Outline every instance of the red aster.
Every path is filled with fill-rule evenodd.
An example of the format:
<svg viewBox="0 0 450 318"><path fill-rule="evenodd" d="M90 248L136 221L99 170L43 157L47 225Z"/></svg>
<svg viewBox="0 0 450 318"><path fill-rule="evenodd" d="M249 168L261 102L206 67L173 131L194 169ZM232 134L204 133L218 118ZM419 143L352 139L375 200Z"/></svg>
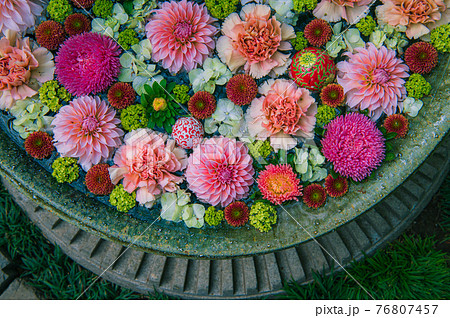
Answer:
<svg viewBox="0 0 450 318"><path fill-rule="evenodd" d="M199 91L193 95L190 99L188 103L188 108L191 113L195 118L200 119L205 119L211 116L214 112L216 108L216 101L214 97L211 93L204 91Z"/></svg>
<svg viewBox="0 0 450 318"><path fill-rule="evenodd" d="M319 19L315 19L306 26L304 30L304 35L305 37L311 45L318 47L325 45L331 38L332 34L332 30L329 24L325 20Z"/></svg>
<svg viewBox="0 0 450 318"><path fill-rule="evenodd" d="M37 159L43 159L50 156L54 148L52 143L52 139L48 133L40 131L31 133L26 139L24 143L25 149L30 156Z"/></svg>
<svg viewBox="0 0 450 318"><path fill-rule="evenodd" d="M328 175L325 180L325 188L327 192L330 197L340 197L346 194L348 190L348 182L346 178L340 176L336 178L334 178L330 175Z"/></svg>
<svg viewBox="0 0 450 318"><path fill-rule="evenodd" d="M107 95L109 103L116 109L123 109L133 104L136 98L136 93L132 86L128 83L118 82L111 86L109 90Z"/></svg>
<svg viewBox="0 0 450 318"><path fill-rule="evenodd" d="M89 32L91 29L91 23L87 16L83 14L79 13L75 13L70 15L65 19L64 25L66 33L72 36L73 35L81 34L85 32Z"/></svg>
<svg viewBox="0 0 450 318"><path fill-rule="evenodd" d="M310 184L305 188L303 197L303 201L308 207L316 209L325 204L326 198L326 192L324 188L320 185L318 184Z"/></svg>
<svg viewBox="0 0 450 318"><path fill-rule="evenodd" d="M405 61L408 66L413 73L425 74L430 72L436 66L438 62L438 53L432 44L425 42L417 42L410 46L405 52Z"/></svg>
<svg viewBox="0 0 450 318"><path fill-rule="evenodd" d="M302 186L300 185L300 181L290 165L286 164L274 165L271 164L266 167L266 169L261 172L258 178L258 186L264 198L275 204L280 204L289 200L294 200L298 201L297 197L302 195Z"/></svg>
<svg viewBox="0 0 450 318"><path fill-rule="evenodd" d="M85 178L85 183L88 190L94 194L99 195L107 195L111 193L114 187L111 181L108 169L110 165L106 164L98 164L91 167L88 171Z"/></svg>
<svg viewBox="0 0 450 318"><path fill-rule="evenodd" d="M256 97L258 88L256 83L254 79L250 75L244 74L239 74L232 77L229 81L226 87L226 91L228 99L230 99L235 105L243 106L251 103L254 98Z"/></svg>
<svg viewBox="0 0 450 318"><path fill-rule="evenodd" d="M396 139L397 138L403 138L407 134L409 125L408 121L406 117L400 114L395 114L388 116L385 120L383 126L386 130L388 133L393 132L397 133Z"/></svg>
<svg viewBox="0 0 450 318"><path fill-rule="evenodd" d="M248 221L249 217L249 209L245 203L240 201L236 201L228 205L224 210L224 216L229 225L234 226L232 227L237 227L245 225Z"/></svg>
<svg viewBox="0 0 450 318"><path fill-rule="evenodd" d="M81 9L87 9L91 7L94 4L95 0L71 0L73 4L77 7Z"/></svg>
<svg viewBox="0 0 450 318"><path fill-rule="evenodd" d="M65 39L65 35L63 26L61 24L51 20L49 20L42 23L37 27L35 31L36 39L39 45L48 49L49 50L56 50L59 46L59 45L63 43Z"/></svg>
<svg viewBox="0 0 450 318"><path fill-rule="evenodd" d="M338 84L329 84L322 89L320 96L321 99L324 104L330 107L334 107L334 108L343 104L344 100L344 90L342 86Z"/></svg>

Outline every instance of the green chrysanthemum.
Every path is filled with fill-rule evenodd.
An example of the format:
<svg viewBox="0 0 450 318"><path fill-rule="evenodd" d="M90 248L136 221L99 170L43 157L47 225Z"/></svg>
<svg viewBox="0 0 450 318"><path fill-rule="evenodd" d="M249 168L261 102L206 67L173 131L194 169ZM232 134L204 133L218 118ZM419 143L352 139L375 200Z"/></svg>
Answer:
<svg viewBox="0 0 450 318"><path fill-rule="evenodd" d="M232 13L236 11L236 6L239 2L239 0L205 0L205 3L208 10L211 14L212 16L218 19L223 19L225 18Z"/></svg>
<svg viewBox="0 0 450 318"><path fill-rule="evenodd" d="M362 34L365 36L369 36L372 34L376 27L376 23L374 19L370 16L367 16L359 21L356 25L356 26L361 33Z"/></svg>
<svg viewBox="0 0 450 318"><path fill-rule="evenodd" d="M322 105L318 107L316 117L315 115L318 124L321 125L325 125L329 123L330 121L336 117L336 112L335 108L330 107L326 105Z"/></svg>
<svg viewBox="0 0 450 318"><path fill-rule="evenodd" d="M47 11L52 19L57 22L63 23L66 17L73 13L73 8L69 2L68 0L50 0L47 7Z"/></svg>
<svg viewBox="0 0 450 318"><path fill-rule="evenodd" d="M308 10L313 10L316 8L318 1L319 0L293 0L294 7L294 11L299 12L299 13L304 12Z"/></svg>
<svg viewBox="0 0 450 318"><path fill-rule="evenodd" d="M140 104L131 105L121 111L121 115L120 117L122 124L123 128L128 131L137 130L135 129L147 127L149 121L147 116L147 112L144 106Z"/></svg>
<svg viewBox="0 0 450 318"><path fill-rule="evenodd" d="M67 102L71 100L72 96L64 87L60 86L56 80L52 80L44 83L39 90L39 97L42 103L48 107L51 110L57 113L62 106L62 100Z"/></svg>
<svg viewBox="0 0 450 318"><path fill-rule="evenodd" d="M450 24L446 24L439 27L431 31L430 38L431 36L431 42L434 47L440 52L450 52Z"/></svg>
<svg viewBox="0 0 450 318"><path fill-rule="evenodd" d="M186 85L176 85L173 90L173 95L175 96L175 100L179 103L182 104L186 104L189 100L190 99L190 95L188 94L189 90L189 87Z"/></svg>
<svg viewBox="0 0 450 318"><path fill-rule="evenodd" d="M98 17L106 19L107 18L112 15L113 6L113 2L109 0L96 0L94 5L92 9L92 12Z"/></svg>
<svg viewBox="0 0 450 318"><path fill-rule="evenodd" d="M60 157L55 160L52 164L52 170L53 168L52 176L55 177L58 183L62 183L66 182L70 183L78 179L79 175L79 168L77 164L77 158Z"/></svg>
<svg viewBox="0 0 450 318"><path fill-rule="evenodd" d="M296 32L296 38L292 39L291 42L293 46L296 51L300 51L307 47L308 46L308 42L306 38L304 36L304 32Z"/></svg>
<svg viewBox="0 0 450 318"><path fill-rule="evenodd" d="M251 156L256 159L260 158L260 157L264 158L268 157L273 150L269 140L261 141L263 140L258 140L248 145L247 145L249 149Z"/></svg>
<svg viewBox="0 0 450 318"><path fill-rule="evenodd" d="M267 232L271 230L273 225L276 224L277 218L277 212L274 206L260 201L253 204L250 210L249 219L250 224L261 232Z"/></svg>
<svg viewBox="0 0 450 318"><path fill-rule="evenodd" d="M409 97L412 97L418 99L422 98L424 95L428 95L431 91L431 84L427 82L425 78L422 75L418 74L412 74L409 78L405 85L407 92Z"/></svg>
<svg viewBox="0 0 450 318"><path fill-rule="evenodd" d="M129 50L131 46L139 43L139 39L137 38L137 34L135 30L131 29L125 29L125 30L119 33L118 39L117 41L120 46L125 50Z"/></svg>
<svg viewBox="0 0 450 318"><path fill-rule="evenodd" d="M224 218L224 214L223 210L217 210L215 207L211 206L205 211L204 219L207 223L208 224L212 226L216 226L220 224Z"/></svg>
<svg viewBox="0 0 450 318"><path fill-rule="evenodd" d="M124 188L122 184L118 184L120 185L115 186L112 192L111 192L109 200L110 204L116 207L118 211L126 213L127 212L136 206L136 193L134 192L130 194Z"/></svg>

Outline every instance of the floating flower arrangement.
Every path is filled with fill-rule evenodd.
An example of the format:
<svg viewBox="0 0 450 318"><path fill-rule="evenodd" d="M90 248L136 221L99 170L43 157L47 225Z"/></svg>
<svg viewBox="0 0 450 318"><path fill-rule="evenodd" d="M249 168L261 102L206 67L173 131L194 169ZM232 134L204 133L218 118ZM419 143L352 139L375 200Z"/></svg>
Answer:
<svg viewBox="0 0 450 318"><path fill-rule="evenodd" d="M397 156L389 140L405 138L410 123L421 110L423 97L430 94L431 86L423 75L433 71L442 55L450 51L450 2L446 0L240 0L177 1L131 0L52 0L45 4L29 0L1 0L0 5L0 107L3 118L12 119L7 132L22 144L26 152L52 173L56 182L65 182L115 208L136 218L181 223L190 228L225 226L232 228L252 227L262 232L269 232L277 222L277 213L285 213L284 205L297 201L309 213L326 208L327 201L338 200L352 190L352 184L376 177L376 169Z"/></svg>

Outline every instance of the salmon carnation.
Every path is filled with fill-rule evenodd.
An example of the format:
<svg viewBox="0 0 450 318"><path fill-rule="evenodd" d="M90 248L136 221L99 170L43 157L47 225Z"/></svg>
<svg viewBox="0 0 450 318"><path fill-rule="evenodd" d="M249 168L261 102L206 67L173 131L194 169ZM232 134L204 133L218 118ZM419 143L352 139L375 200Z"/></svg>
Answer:
<svg viewBox="0 0 450 318"><path fill-rule="evenodd" d="M253 177L254 173L252 157L248 153L248 149L243 142L238 141L224 137L213 138L207 139L194 148L193 152L189 158L189 164L185 174L190 190L194 192L199 200L213 206L220 205L224 207L234 201L246 198L253 183Z"/></svg>
<svg viewBox="0 0 450 318"><path fill-rule="evenodd" d="M288 40L295 38L295 35L293 27L284 23L280 23L275 17L271 17L271 10L269 6L263 5L248 4L242 8L240 15L233 13L226 18L222 26L222 36L218 39L217 46L217 51L221 60L234 72L239 68L243 66L246 73L257 79L261 78L267 75L272 71L277 75L283 74L287 69L289 65L289 54L284 54L279 51L287 51L293 49Z"/></svg>
<svg viewBox="0 0 450 318"><path fill-rule="evenodd" d="M120 137L125 133L116 126L120 123L119 119L115 118L116 112L97 96L93 97L87 96L83 96L70 102L70 104L62 107L52 122L55 144L58 152L64 157L69 157L78 158L78 162L86 172L92 165L99 164L101 160L109 158L115 148L121 145Z"/></svg>
<svg viewBox="0 0 450 318"><path fill-rule="evenodd" d="M89 169L86 175L85 180L85 184L88 190L92 193L96 195L109 195L114 188L114 186L111 181L108 170L109 166L108 164L97 164Z"/></svg>
<svg viewBox="0 0 450 318"><path fill-rule="evenodd" d="M56 50L59 46L65 39L65 35L63 26L59 23L51 20L49 20L42 23L36 28L35 33L38 44L50 50Z"/></svg>
<svg viewBox="0 0 450 318"><path fill-rule="evenodd" d="M53 151L54 147L52 143L52 139L48 133L40 131L37 131L32 133L25 139L24 146L28 154L34 158L39 159L43 159L49 157Z"/></svg>
<svg viewBox="0 0 450 318"><path fill-rule="evenodd" d="M6 34L6 30L12 30L10 31L20 32L25 31L26 28L31 27L35 25L36 17L40 16L43 10L43 8L39 5L30 0L0 0L0 33Z"/></svg>
<svg viewBox="0 0 450 318"><path fill-rule="evenodd" d="M338 72L337 82L343 87L347 98L347 103L350 108L363 110L367 109L373 120L378 119L382 113L389 115L396 113L398 108L402 109L400 102L406 97L405 79L409 76L408 72L409 68L404 64L402 60L396 57L396 52L383 46L378 50L372 43L368 43L367 48L355 48L355 54L348 52L344 54L349 57L349 61L342 61L337 64Z"/></svg>
<svg viewBox="0 0 450 318"><path fill-rule="evenodd" d="M124 144L116 152L114 158L115 165L109 168L110 177L113 184L116 184L123 179L123 187L129 194L136 190L136 199L142 206L151 207L156 199L166 192L176 192L179 188L178 184L182 183L184 179L174 173L184 170L187 164L186 152L182 148L176 147L174 139L168 139L167 135L155 132L149 129L136 129L125 135Z"/></svg>
<svg viewBox="0 0 450 318"><path fill-rule="evenodd" d="M328 22L339 22L342 18L350 24L354 24L358 22L364 15L364 13L368 11L370 3L374 0L322 0L313 11L314 16L320 19L322 19Z"/></svg>
<svg viewBox="0 0 450 318"><path fill-rule="evenodd" d="M426 74L430 72L437 65L438 61L438 53L432 44L425 42L417 42L410 46L405 52L405 61L408 66L413 73Z"/></svg>
<svg viewBox="0 0 450 318"><path fill-rule="evenodd" d="M237 201L228 205L224 210L224 217L228 224L234 227L237 227L245 225L248 222L249 218L249 209L247 205L243 202Z"/></svg>
<svg viewBox="0 0 450 318"><path fill-rule="evenodd" d="M305 139L312 139L314 136L314 128L316 121L317 105L307 89L298 87L292 80L279 79L275 80L269 80L260 87L259 91L264 96L254 99L246 114L246 120L250 136L260 140L264 140L270 137L270 144L276 150L282 149L287 150L294 148L297 144L296 136Z"/></svg>
<svg viewBox="0 0 450 318"><path fill-rule="evenodd" d="M264 198L275 204L281 204L286 201L293 200L298 201L298 197L302 195L302 186L300 185L300 181L290 165L286 164L274 165L270 164L260 173L257 182L258 182L258 186Z"/></svg>
<svg viewBox="0 0 450 318"><path fill-rule="evenodd" d="M188 72L202 64L209 54L215 47L214 36L219 30L212 24L217 20L211 17L204 6L193 2L184 0L177 2L173 0L161 3L161 8L154 11L155 13L145 27L148 38L152 45L152 59L156 62L161 62L163 68L167 69L172 73L177 73L182 69Z"/></svg>

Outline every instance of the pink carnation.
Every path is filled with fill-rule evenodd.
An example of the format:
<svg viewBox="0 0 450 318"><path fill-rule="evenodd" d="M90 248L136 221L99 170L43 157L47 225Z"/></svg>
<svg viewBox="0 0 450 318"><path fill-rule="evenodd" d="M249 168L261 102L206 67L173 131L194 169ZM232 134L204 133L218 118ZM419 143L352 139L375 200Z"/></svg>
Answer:
<svg viewBox="0 0 450 318"><path fill-rule="evenodd" d="M161 61L163 68L167 69L172 73L177 73L182 69L189 71L201 65L215 47L214 36L218 31L216 27L212 25L216 20L209 15L206 8L202 5L197 4L190 1L183 0L179 2L173 1L162 2L161 9L156 10L145 28L153 49L152 55L152 59L157 62Z"/></svg>
<svg viewBox="0 0 450 318"><path fill-rule="evenodd" d="M13 106L15 101L24 99L35 95L40 84L53 79L55 67L53 60L53 56L47 49L34 45L30 46L30 38L21 39L15 31L7 30L6 36L0 40L0 109L8 109Z"/></svg>
<svg viewBox="0 0 450 318"><path fill-rule="evenodd" d="M279 79L275 80L271 79L261 86L259 91L263 96L253 100L246 114L246 120L250 136L260 140L264 140L270 137L271 146L276 150L281 149L287 150L291 149L297 145L297 140L293 137L299 137L305 139L312 139L314 136L314 129L316 121L317 105L307 89L298 87L292 80Z"/></svg>
<svg viewBox="0 0 450 318"><path fill-rule="evenodd" d="M195 193L198 199L213 206L221 205L223 208L234 201L245 198L248 194L253 183L254 170L252 165L253 161L244 143L224 137L207 139L196 147L190 157L188 167L186 170L186 178L189 184L189 189Z"/></svg>
<svg viewBox="0 0 450 318"><path fill-rule="evenodd" d="M31 27L35 25L35 18L40 15L43 10L41 6L31 1L27 0L0 0L0 33L6 34L6 30L10 29L8 30L19 32L25 31L26 28Z"/></svg>
<svg viewBox="0 0 450 318"><path fill-rule="evenodd" d="M320 19L322 19L328 22L339 22L342 18L351 24L357 23L363 16L364 18L366 12L368 12L369 4L374 0L322 0L313 11L314 16Z"/></svg>
<svg viewBox="0 0 450 318"><path fill-rule="evenodd" d="M334 170L342 176L352 178L353 180L360 181L369 176L381 163L384 158L385 146L385 141L381 132L369 118L359 113L351 113L344 116L340 116L335 119L325 126L326 131L322 143L322 151L327 160L333 163Z"/></svg>
<svg viewBox="0 0 450 318"><path fill-rule="evenodd" d="M218 39L217 46L217 52L222 61L227 64L231 71L235 71L239 68L243 66L246 73L257 79L261 78L267 75L272 71L277 75L283 74L289 65L289 54L284 54L280 52L292 49L292 45L287 41L296 37L292 26L279 22L275 17L271 17L271 11L270 6L250 4L243 7L239 17L238 13L233 13L226 18L222 26L222 30L223 36Z"/></svg>
<svg viewBox="0 0 450 318"><path fill-rule="evenodd" d="M98 97L83 96L70 102L70 104L62 107L52 122L54 135L55 145L58 151L62 156L69 157L79 158L79 163L85 171L89 170L91 166L100 163L102 159L106 159L110 157L114 148L119 147L121 143L120 138L125 133L116 126L120 123L119 119L115 118L116 112Z"/></svg>
<svg viewBox="0 0 450 318"><path fill-rule="evenodd" d="M350 108L359 109L363 110L368 109L370 114L374 120L378 119L384 111L388 116L396 113L398 106L401 111L401 102L406 95L405 82L404 78L409 76L408 72L409 68L404 64L402 60L396 57L396 52L383 46L378 50L372 43L368 43L367 48L355 48L356 54L348 53L343 54L349 57L349 61L342 61L337 64L338 72L337 82L343 87L347 98L347 103Z"/></svg>
<svg viewBox="0 0 450 318"><path fill-rule="evenodd" d="M72 94L79 96L83 95L94 94L104 91L115 81L119 74L121 69L119 58L121 51L120 47L111 37L95 33L83 33L83 34L72 36L62 44L55 59L56 63L56 73L58 81Z"/></svg>
<svg viewBox="0 0 450 318"><path fill-rule="evenodd" d="M117 184L122 179L125 190L130 193L136 190L136 199L141 205L152 206L157 197L166 192L174 192L179 189L178 184L183 182L183 178L174 174L174 173L185 169L187 164L187 158L185 150L175 146L175 141L160 133L155 132L149 129L138 129L128 133L125 137L124 144L117 151L114 157L114 161L115 165L109 168L110 177L113 184Z"/></svg>

